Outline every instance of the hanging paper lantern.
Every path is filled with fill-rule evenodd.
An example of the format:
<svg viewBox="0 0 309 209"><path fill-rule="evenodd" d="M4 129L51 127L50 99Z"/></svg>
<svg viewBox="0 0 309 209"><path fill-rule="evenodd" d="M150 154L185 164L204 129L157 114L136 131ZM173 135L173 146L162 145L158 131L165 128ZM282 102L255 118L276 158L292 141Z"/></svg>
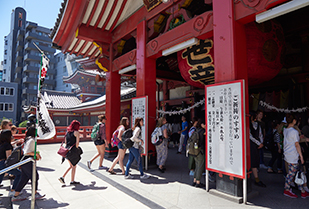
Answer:
<svg viewBox="0 0 309 209"><path fill-rule="evenodd" d="M178 66L182 76L186 82L193 86L197 87L202 88L206 85L214 82L214 76L213 53L213 42L210 38L205 40L199 40L199 43L184 50L177 52L178 62Z"/></svg>
<svg viewBox="0 0 309 209"><path fill-rule="evenodd" d="M272 79L278 74L282 67L281 60L283 59L285 42L282 28L280 24L272 21L267 21L267 22L260 24L253 22L246 25L247 59L249 85L256 85ZM177 52L179 70L180 70L182 76L187 83L194 87L204 88L204 85L210 84L214 82L214 72L215 68L214 65L213 42L210 38L205 40L199 40L198 44L181 51Z"/></svg>
<svg viewBox="0 0 309 209"><path fill-rule="evenodd" d="M256 85L272 79L278 74L282 67L281 60L283 59L284 49L285 43L283 30L280 24L273 21L269 21L260 24L253 22L246 25L247 50L248 74L249 85Z"/></svg>

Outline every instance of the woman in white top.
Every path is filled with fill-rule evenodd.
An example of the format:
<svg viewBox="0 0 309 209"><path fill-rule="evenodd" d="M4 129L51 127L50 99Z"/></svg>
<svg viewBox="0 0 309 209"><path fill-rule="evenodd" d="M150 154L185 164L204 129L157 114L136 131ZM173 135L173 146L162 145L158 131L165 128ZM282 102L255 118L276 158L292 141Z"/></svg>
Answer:
<svg viewBox="0 0 309 209"><path fill-rule="evenodd" d="M12 198L12 202L19 201L27 199L27 198L20 195L19 195L21 191L28 182L32 178L33 172L33 162L29 162L21 166L21 178L15 190L15 194ZM30 127L27 131L23 149L24 155L24 159L31 157L34 157L35 141L35 129L34 127ZM37 192L38 186L38 182L39 176L37 170L36 171L35 194L35 199L40 199L44 198L45 195L41 195ZM36 153L36 159L38 160L42 159L39 153Z"/></svg>
<svg viewBox="0 0 309 209"><path fill-rule="evenodd" d="M122 144L122 135L124 132L129 126L129 120L127 117L123 117L120 122L120 124L117 129L118 131L118 135L117 137L119 141L117 147L118 145L118 153L117 157L113 160L112 166L108 169L108 172L112 174L116 174L114 170L113 172L113 169L119 160L119 165L122 171L122 175L126 174L125 173L125 171L123 161L126 151Z"/></svg>
<svg viewBox="0 0 309 209"><path fill-rule="evenodd" d="M299 169L299 165L298 161L300 158L301 164L304 164L304 160L302 155L301 150L299 143L300 138L299 137L299 133L294 127L294 126L297 122L297 121L293 115L288 115L286 118L288 125L288 127L283 131L284 139L284 159L288 165L288 172L286 176L285 184L284 189L284 195L293 198L297 198L298 196L292 192L293 191L289 188L291 187L291 183L295 177L296 173ZM303 185L299 185L299 189L301 190L301 197L304 198L309 197L309 193L307 193L304 189Z"/></svg>
<svg viewBox="0 0 309 209"><path fill-rule="evenodd" d="M149 178L149 176L145 174L144 175L142 162L139 150L139 146L140 144L143 145L144 143L142 139L141 138L141 128L143 125L143 119L139 117L138 116L135 120L134 127L132 128L133 132L133 137L132 135L131 139L134 143L132 147L130 148L129 149L129 159L126 166L125 177L127 179L133 178L134 177L129 174L129 170L135 158L139 167L140 174L141 176L140 177L141 179L145 179Z"/></svg>

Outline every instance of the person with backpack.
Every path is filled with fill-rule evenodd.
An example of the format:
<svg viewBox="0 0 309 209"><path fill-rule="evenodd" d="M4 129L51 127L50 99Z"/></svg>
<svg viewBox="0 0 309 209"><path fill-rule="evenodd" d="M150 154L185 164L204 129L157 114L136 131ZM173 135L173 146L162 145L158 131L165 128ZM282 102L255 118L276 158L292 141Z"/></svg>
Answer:
<svg viewBox="0 0 309 209"><path fill-rule="evenodd" d="M290 114L286 116L286 120L288 125L286 129L283 130L284 138L284 159L288 165L288 172L285 179L284 194L284 195L289 197L292 198L297 198L298 196L292 192L291 185L296 174L299 169L300 165L298 161L300 160L301 164L304 164L304 160L299 142L300 140L299 133L294 127L296 123L297 125L297 119L291 114ZM309 193L305 191L304 186L302 185L298 185L299 190L301 190L301 197L304 198L309 197Z"/></svg>
<svg viewBox="0 0 309 209"><path fill-rule="evenodd" d="M59 179L60 183L65 184L65 183L64 179L68 172L72 169L71 174L71 180L70 185L73 185L80 184L80 182L75 181L76 167L77 164L80 160L81 150L79 147L80 137L79 130L80 126L80 122L76 120L73 120L70 125L71 126L67 127L67 131L65 136L65 140L66 148L70 150L66 156L66 158L68 161L70 166L65 172Z"/></svg>
<svg viewBox="0 0 309 209"><path fill-rule="evenodd" d="M35 190L35 199L43 199L46 195L42 195L37 192L38 188L38 183L39 177L38 172L36 169L35 174L33 172L33 162L31 161L21 166L21 175L20 180L17 186L16 185L15 193L11 200L12 202L25 200L28 197L23 197L20 193L22 189L23 189L30 179L32 180L32 175L35 175L36 175ZM24 155L23 160L34 157L35 145L35 135L36 129L35 127L31 127L27 130L26 134L23 151ZM36 160L41 160L41 156L37 151L36 156Z"/></svg>
<svg viewBox="0 0 309 209"><path fill-rule="evenodd" d="M11 142L12 134L10 130L6 129L7 130L3 130L0 135L0 170L4 169L6 167L5 164L6 159L11 155L13 150L13 145L12 147ZM21 171L18 169L15 169L8 171L9 172L7 173L15 176L11 190L9 192L9 196L11 197L14 195L16 187L19 182L21 174ZM0 183L1 185L4 175L4 174L0 175Z"/></svg>
<svg viewBox="0 0 309 209"><path fill-rule="evenodd" d="M100 157L99 161L99 165L98 169L105 169L107 168L103 166L103 162L105 153L105 149L107 145L106 140L106 129L105 122L106 124L106 119L105 115L99 115L98 118L98 123L95 124L92 130L96 132L92 134L92 138L96 138L94 139L93 140L98 152L90 161L87 161L87 165L89 170L91 169L91 165L93 161L99 157ZM95 135L94 137L93 134Z"/></svg>
<svg viewBox="0 0 309 209"><path fill-rule="evenodd" d="M274 173L273 166L274 163L277 159L277 165L278 173L282 173L282 153L280 145L280 136L278 132L279 122L278 120L274 120L271 124L272 128L271 133L268 137L266 137L268 141L268 148L271 152L272 157L270 161L269 161L267 173Z"/></svg>
<svg viewBox="0 0 309 209"><path fill-rule="evenodd" d="M159 142L156 146L155 144L157 156L157 162L158 168L161 173L163 173L165 172L165 168L164 166L167 159L168 153L168 136L167 125L166 127L167 122L166 118L163 117L159 118L159 119L156 127L161 129L162 136L158 136L162 138L162 140L160 144Z"/></svg>
<svg viewBox="0 0 309 209"><path fill-rule="evenodd" d="M188 145L190 142L193 143L193 147L194 151L192 149L192 153L189 149L188 153L194 158L195 165L194 178L192 185L199 188L203 188L205 186L202 182L201 184L201 179L202 175L205 170L205 123L200 119L199 119L195 122L196 124L196 131L194 131L188 141Z"/></svg>
<svg viewBox="0 0 309 209"><path fill-rule="evenodd" d="M125 179L130 179L134 178L133 176L129 174L129 170L134 160L135 159L136 159L138 167L139 167L140 175L140 179L148 179L149 177L148 175L143 172L143 168L142 161L139 150L139 144L143 145L144 143L142 139L141 138L141 128L143 125L143 120L141 117L137 117L135 120L135 122L133 128L132 127L133 133L133 135L130 140L134 142L133 146L129 148L129 158L127 164L126 163Z"/></svg>
<svg viewBox="0 0 309 209"><path fill-rule="evenodd" d="M113 161L111 166L107 171L112 174L116 174L114 170L113 170L118 161L119 161L119 165L122 171L122 175L126 174L125 173L124 164L123 165L123 160L125 156L126 150L123 146L122 141L122 135L124 132L129 126L129 119L126 117L122 117L122 118L119 125L116 130L113 134L113 138L116 142L118 139L118 145L117 143L118 149L118 154L116 158ZM115 137L114 135L115 133ZM115 138L117 139L114 139Z"/></svg>

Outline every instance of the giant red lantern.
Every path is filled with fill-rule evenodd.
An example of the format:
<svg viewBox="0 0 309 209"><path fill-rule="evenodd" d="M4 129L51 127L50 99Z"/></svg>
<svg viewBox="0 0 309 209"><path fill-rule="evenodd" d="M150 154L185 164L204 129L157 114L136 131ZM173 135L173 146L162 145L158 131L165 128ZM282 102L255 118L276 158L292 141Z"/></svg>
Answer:
<svg viewBox="0 0 309 209"><path fill-rule="evenodd" d="M201 88L205 88L203 86L214 82L214 77L213 52L213 41L209 39L204 40L199 40L198 44L190 47L177 53L178 59L178 63L180 71L182 76L190 85L195 86Z"/></svg>
<svg viewBox="0 0 309 209"><path fill-rule="evenodd" d="M282 28L279 24L272 21L270 21L260 24L253 22L246 25L247 51L248 77L249 85L256 85L272 79L278 74L282 67L280 60L282 59L284 45L285 45L283 32ZM204 85L210 84L214 82L214 72L215 68L213 62L213 42L210 38L205 40L199 40L199 43L177 53L179 68L182 76L186 82L195 87L204 88Z"/></svg>

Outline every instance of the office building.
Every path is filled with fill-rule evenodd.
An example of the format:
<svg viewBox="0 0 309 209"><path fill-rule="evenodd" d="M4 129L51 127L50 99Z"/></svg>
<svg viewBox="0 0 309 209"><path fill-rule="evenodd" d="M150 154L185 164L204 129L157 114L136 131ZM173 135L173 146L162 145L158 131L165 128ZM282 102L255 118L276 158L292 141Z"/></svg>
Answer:
<svg viewBox="0 0 309 209"><path fill-rule="evenodd" d="M5 42L4 47L4 52L3 81L8 82L16 82L18 86L17 94L20 95L17 99L17 120L21 122L26 119L26 115L22 110L23 105L35 104L37 100L37 88L41 58L41 54L35 45L37 45L46 55L50 59L49 66L46 78L42 88L52 90L55 88L55 74L56 72L54 67L55 61L54 57L55 49L52 48L51 40L49 37L50 29L38 25L37 23L26 21L26 11L22 8L18 7L12 11L11 18L11 25L10 32L4 39Z"/></svg>

